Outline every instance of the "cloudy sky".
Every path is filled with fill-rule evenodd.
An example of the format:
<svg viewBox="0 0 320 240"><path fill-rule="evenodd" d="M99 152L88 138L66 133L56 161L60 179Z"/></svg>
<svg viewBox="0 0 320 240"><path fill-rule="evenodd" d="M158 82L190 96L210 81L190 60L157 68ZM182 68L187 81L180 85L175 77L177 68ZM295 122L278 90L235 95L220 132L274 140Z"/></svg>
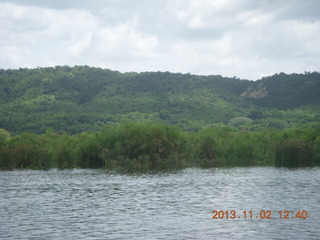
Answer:
<svg viewBox="0 0 320 240"><path fill-rule="evenodd" d="M0 0L0 69L27 67L66 65L87 65L123 71L165 71L209 75L213 74L254 80L272 74L282 72L288 73L320 70L320 0L314 0Z"/></svg>

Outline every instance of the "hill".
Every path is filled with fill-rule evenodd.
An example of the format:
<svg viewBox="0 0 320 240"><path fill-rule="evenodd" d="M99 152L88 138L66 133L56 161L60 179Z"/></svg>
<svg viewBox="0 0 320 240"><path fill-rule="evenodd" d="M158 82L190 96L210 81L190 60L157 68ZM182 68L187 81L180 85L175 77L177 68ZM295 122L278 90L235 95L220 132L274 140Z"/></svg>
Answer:
<svg viewBox="0 0 320 240"><path fill-rule="evenodd" d="M309 71L304 74L294 74L288 75L284 73L276 74L270 77L263 78L263 79L255 82L247 90L242 96L251 97L253 103L260 106L264 107L280 109L292 109L303 106L320 106L320 79L319 73L315 72L311 73Z"/></svg>
<svg viewBox="0 0 320 240"><path fill-rule="evenodd" d="M85 66L59 66L45 68L8 70L0 70L0 128L5 129L14 134L19 134L23 132L44 133L49 127L55 131L66 131L72 133L97 130L107 124L111 124L136 121L143 122L159 122L177 125L187 130L197 130L207 126L218 124L228 124L235 127L257 129L269 127L282 128L295 127L304 124L316 124L320 122L320 73L290 74L278 74L256 81L241 80L236 78L227 78L220 76L200 76L196 75L164 72L126 73Z"/></svg>

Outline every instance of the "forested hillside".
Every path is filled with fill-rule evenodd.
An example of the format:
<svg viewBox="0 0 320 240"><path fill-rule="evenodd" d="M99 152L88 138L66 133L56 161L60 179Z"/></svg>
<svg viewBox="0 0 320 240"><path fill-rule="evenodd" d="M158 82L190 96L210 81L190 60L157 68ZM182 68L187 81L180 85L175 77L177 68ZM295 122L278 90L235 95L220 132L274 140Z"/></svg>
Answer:
<svg viewBox="0 0 320 240"><path fill-rule="evenodd" d="M292 109L303 106L316 106L320 105L320 74L316 72L311 73L307 72L304 74L293 74L289 75L282 73L271 76L255 82L252 86L252 89L262 93L261 97L252 98L254 103L260 106L264 107L280 109Z"/></svg>
<svg viewBox="0 0 320 240"><path fill-rule="evenodd" d="M227 78L220 76L201 76L166 72L124 73L104 69L85 66L59 66L47 68L8 70L0 70L0 128L7 130L12 134L20 134L24 132L43 133L48 129L73 133L98 130L103 126L117 123L134 122L153 122L173 124L187 130L198 130L204 127L214 125L229 125L233 127L257 130L265 128L287 128L296 127L307 124L314 125L320 123L320 74L316 72L301 74L278 74L256 81L241 80L236 78Z"/></svg>

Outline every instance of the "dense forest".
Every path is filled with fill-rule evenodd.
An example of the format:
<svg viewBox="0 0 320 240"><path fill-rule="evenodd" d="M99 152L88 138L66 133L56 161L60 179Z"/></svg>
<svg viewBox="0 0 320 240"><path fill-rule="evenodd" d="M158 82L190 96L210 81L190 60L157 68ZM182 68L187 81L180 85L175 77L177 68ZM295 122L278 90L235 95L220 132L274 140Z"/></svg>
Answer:
<svg viewBox="0 0 320 240"><path fill-rule="evenodd" d="M0 128L7 130L14 135L26 132L40 134L50 128L56 132L63 131L71 133L79 133L85 131L96 131L105 125L133 122L155 122L175 125L185 130L197 130L214 125L227 125L239 128L248 128L252 130L258 130L268 128L282 129L299 127L306 124L312 125L320 122L320 73L315 72L302 74L278 74L256 81L241 80L236 78L227 78L220 76L199 76L195 75L164 72L124 73L85 66L58 66L47 68L11 70L0 70Z"/></svg>
<svg viewBox="0 0 320 240"><path fill-rule="evenodd" d="M30 168L37 169L60 168L70 168L153 169L177 168L193 166L208 167L231 166L307 166L320 165L320 73L288 74L281 73L255 81L227 78L218 75L206 76L164 72L126 73L85 66L58 66L45 68L9 70L0 70L0 169Z"/></svg>

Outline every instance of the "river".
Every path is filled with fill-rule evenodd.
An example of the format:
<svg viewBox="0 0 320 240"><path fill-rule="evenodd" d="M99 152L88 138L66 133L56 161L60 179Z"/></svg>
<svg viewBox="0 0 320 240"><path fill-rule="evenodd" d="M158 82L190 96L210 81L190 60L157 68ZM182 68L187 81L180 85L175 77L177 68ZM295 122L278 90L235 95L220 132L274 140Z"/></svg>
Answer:
<svg viewBox="0 0 320 240"><path fill-rule="evenodd" d="M207 239L320 239L320 168L292 169L264 167L263 168L251 167L245 168L201 169L195 168L164 172L132 173L120 173L104 170L61 170L39 171L28 170L16 171L0 171L0 239ZM217 219L212 219L216 215Z"/></svg>

